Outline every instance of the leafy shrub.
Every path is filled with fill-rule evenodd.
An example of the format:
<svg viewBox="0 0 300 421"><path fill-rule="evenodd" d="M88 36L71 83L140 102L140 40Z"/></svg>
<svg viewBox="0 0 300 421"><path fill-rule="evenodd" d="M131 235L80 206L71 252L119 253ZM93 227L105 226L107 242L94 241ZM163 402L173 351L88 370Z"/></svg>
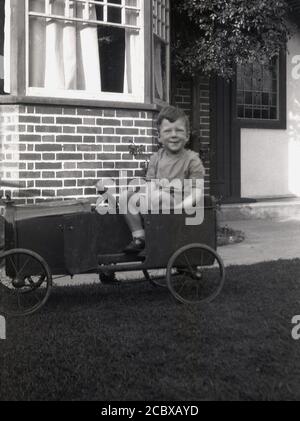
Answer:
<svg viewBox="0 0 300 421"><path fill-rule="evenodd" d="M184 74L192 76L200 72L206 75L215 75L230 79L234 74L236 65L251 62L265 63L278 54L279 50L285 46L290 34L287 19L289 8L286 0L173 0L173 61L174 68Z"/></svg>

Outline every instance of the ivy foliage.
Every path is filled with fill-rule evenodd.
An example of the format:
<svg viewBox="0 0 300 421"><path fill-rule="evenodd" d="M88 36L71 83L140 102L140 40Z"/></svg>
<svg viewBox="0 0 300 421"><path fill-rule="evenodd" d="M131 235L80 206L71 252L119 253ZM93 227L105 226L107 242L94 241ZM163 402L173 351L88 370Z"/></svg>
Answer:
<svg viewBox="0 0 300 421"><path fill-rule="evenodd" d="M290 35L288 21L289 8L286 0L172 0L173 8L173 38L172 42L173 62L176 71L192 76L200 72L209 76L216 75L228 79L233 77L236 64L245 64L251 62L265 63L278 54L279 50L286 45Z"/></svg>

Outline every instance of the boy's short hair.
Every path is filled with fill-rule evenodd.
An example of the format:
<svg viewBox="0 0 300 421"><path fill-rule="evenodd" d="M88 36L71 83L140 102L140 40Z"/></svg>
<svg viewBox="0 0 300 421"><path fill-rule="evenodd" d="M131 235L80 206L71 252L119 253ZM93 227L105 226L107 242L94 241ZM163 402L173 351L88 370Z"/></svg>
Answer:
<svg viewBox="0 0 300 421"><path fill-rule="evenodd" d="M185 119L185 124L187 132L188 134L190 131L190 124L189 119L185 112L181 109L177 107L173 106L165 106L160 112L157 119L157 126L159 131L163 120L165 119L172 123L181 118Z"/></svg>

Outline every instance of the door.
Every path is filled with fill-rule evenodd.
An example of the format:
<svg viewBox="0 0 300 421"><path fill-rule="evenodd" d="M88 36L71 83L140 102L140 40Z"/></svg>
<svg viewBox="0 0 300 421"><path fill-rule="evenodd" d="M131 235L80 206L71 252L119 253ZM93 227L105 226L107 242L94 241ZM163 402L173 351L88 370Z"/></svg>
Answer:
<svg viewBox="0 0 300 421"><path fill-rule="evenodd" d="M231 82L228 82L220 78L216 78L211 81L210 89L211 101L211 181L211 194L221 199L223 203L240 202L241 190L240 161L240 131L238 127L235 112L235 105L234 90Z"/></svg>

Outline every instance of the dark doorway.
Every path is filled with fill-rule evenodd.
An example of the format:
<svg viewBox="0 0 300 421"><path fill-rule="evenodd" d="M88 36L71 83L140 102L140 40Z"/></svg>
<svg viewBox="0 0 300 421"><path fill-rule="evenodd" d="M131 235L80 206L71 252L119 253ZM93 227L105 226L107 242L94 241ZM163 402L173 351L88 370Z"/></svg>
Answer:
<svg viewBox="0 0 300 421"><path fill-rule="evenodd" d="M228 82L220 78L214 78L211 82L210 86L211 104L211 193L222 200L223 203L237 202L241 201L240 149L240 131L236 123L235 108L235 99L233 95L234 90L232 86L232 82Z"/></svg>

